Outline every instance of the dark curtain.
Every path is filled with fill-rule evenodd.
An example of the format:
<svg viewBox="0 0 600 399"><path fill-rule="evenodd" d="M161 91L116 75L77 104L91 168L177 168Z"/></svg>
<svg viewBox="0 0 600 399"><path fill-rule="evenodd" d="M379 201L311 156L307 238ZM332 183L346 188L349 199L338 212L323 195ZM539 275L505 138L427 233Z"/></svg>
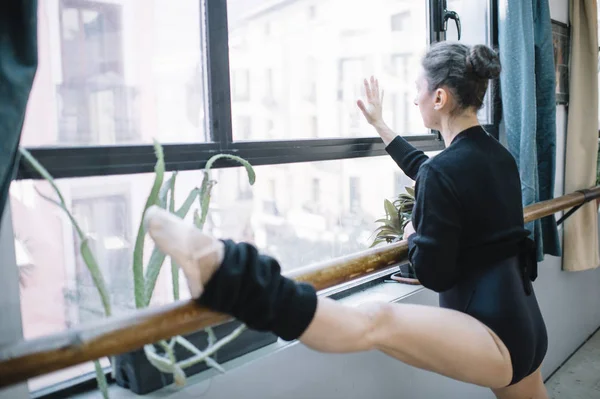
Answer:
<svg viewBox="0 0 600 399"><path fill-rule="evenodd" d="M10 184L15 175L19 161L18 148L28 99L37 67L37 0L1 0L0 5L0 202L0 222L6 205Z"/></svg>

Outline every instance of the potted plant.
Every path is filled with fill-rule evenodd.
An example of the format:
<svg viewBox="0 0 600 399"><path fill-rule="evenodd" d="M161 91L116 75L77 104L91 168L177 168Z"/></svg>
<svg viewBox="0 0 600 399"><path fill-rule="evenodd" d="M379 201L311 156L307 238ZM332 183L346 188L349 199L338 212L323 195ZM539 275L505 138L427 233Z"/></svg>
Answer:
<svg viewBox="0 0 600 399"><path fill-rule="evenodd" d="M384 203L385 217L374 221L380 224L375 231L375 237L371 247L384 243L392 243L402 240L405 226L411 221L415 198L414 188L410 187L405 187L406 193L400 193L393 202L384 198ZM410 262L400 265L400 271L390 277L394 280L406 284L419 285L414 268Z"/></svg>
<svg viewBox="0 0 600 399"><path fill-rule="evenodd" d="M211 367L224 371L217 361L224 362L272 343L278 339L274 334L250 330L236 320L222 325L146 346L135 351L115 356L111 360L113 375L119 385L138 394L146 394L170 384L174 381L179 385L185 384L186 375L196 374ZM202 230L208 214L212 189L217 182L210 179L210 171L215 161L226 157L245 166L251 186L255 180L255 174L251 165L242 158L227 154L214 155L206 164L200 188L193 188L179 209L175 209L175 185L177 172L173 172L169 179L164 182L165 166L162 147L155 142L156 163L154 181L143 212L155 204L183 218L187 215L197 200L199 205L193 216L194 224ZM50 184L58 199L49 198L38 191L39 195L58 206L66 213L80 241L80 253L91 276L103 306L105 317L112 316L111 300L104 277L90 248L88 239L69 209L53 178L41 164L25 149L20 149L21 153L26 162ZM144 242L143 213L134 246L132 266L134 285L134 296L136 308L143 308L149 306L159 274L166 257L155 246L145 268L143 263ZM108 398L107 382L100 363L95 361L96 377L104 398ZM179 268L171 259L171 267L174 300L179 300Z"/></svg>

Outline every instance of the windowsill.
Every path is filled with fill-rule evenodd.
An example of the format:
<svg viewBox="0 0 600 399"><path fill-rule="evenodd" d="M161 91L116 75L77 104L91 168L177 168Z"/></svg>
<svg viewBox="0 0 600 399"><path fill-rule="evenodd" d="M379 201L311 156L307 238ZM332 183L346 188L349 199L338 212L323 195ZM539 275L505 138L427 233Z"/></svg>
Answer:
<svg viewBox="0 0 600 399"><path fill-rule="evenodd" d="M384 282L371 286L338 300L349 306L358 306L365 303L375 301L398 302L420 291L424 287L393 282ZM166 398L173 399L192 394L183 392L190 388L197 392L200 388L197 384L209 384L212 378L221 375L217 370L211 369L189 377L185 387L179 388L172 384L164 388L141 397L153 398ZM220 365L227 371L232 370L249 364L259 359L290 348L299 344L299 341L287 342L279 339L277 342ZM140 397L128 390L113 384L109 388L109 396L122 399ZM95 390L87 393L73 396L80 399L88 399L100 397L99 391Z"/></svg>

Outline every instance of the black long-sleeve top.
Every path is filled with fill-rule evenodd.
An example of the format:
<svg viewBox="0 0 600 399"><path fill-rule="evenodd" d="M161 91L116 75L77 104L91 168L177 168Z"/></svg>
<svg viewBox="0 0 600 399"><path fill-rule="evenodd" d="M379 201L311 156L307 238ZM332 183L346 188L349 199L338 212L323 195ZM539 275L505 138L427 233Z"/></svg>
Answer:
<svg viewBox="0 0 600 399"><path fill-rule="evenodd" d="M426 287L438 292L443 292L453 287L459 278L479 267L517 255L522 240L530 234L524 227L520 177L515 160L508 150L480 126L476 126L465 130L457 135L446 149L431 159L398 135L385 149L407 176L416 181L415 190L415 203L412 220L416 233L408 237L409 259L413 265L418 279Z"/></svg>

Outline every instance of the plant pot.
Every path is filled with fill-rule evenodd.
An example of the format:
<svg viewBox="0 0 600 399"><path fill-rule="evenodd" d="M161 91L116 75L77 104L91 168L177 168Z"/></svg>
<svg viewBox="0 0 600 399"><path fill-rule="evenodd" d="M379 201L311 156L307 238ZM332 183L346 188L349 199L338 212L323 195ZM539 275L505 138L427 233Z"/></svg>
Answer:
<svg viewBox="0 0 600 399"><path fill-rule="evenodd" d="M147 359L142 347L141 349L116 356L115 360L116 380L118 385L140 395L146 394L155 391L173 383L173 374L159 372ZM237 338L223 347L212 356L215 361L223 363L268 345L277 341L277 336L271 333L254 331L247 329ZM208 335L203 330L184 336L188 341L201 350L208 346ZM218 340L228 335L242 324L237 321L232 321L212 328ZM187 377L197 374L209 368L204 361L184 370ZM176 344L175 351L177 360L183 360L193 355L188 350Z"/></svg>
<svg viewBox="0 0 600 399"><path fill-rule="evenodd" d="M400 265L400 271L394 274L389 278L400 283L412 285L421 285L419 281L416 277L413 266L409 263Z"/></svg>

